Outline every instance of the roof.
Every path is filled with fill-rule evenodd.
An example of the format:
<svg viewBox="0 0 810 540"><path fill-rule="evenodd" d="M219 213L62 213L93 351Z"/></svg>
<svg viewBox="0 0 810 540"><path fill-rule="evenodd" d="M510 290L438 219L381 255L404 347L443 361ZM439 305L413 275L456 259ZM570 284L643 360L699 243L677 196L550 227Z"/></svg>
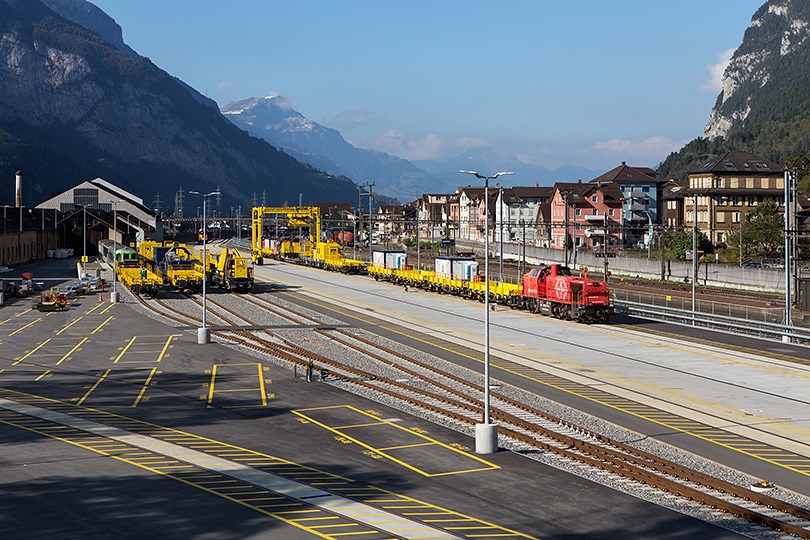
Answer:
<svg viewBox="0 0 810 540"><path fill-rule="evenodd" d="M605 183L592 181L587 183L556 183L554 187L554 191L569 192L583 198L596 191L600 191L604 196L605 202L608 203L612 201L619 202L623 200L622 194L619 185L611 182Z"/></svg>
<svg viewBox="0 0 810 540"><path fill-rule="evenodd" d="M550 199L553 195L555 190L554 186L545 186L541 187L535 186L524 187L518 186L510 188L515 196L521 199L544 198Z"/></svg>
<svg viewBox="0 0 810 540"><path fill-rule="evenodd" d="M755 174L759 175L768 174L783 174L785 169L773 162L762 158L750 152L732 151L724 154L718 157L709 159L693 170L689 171L689 175L707 174L705 173L716 174L741 173L750 175Z"/></svg>
<svg viewBox="0 0 810 540"><path fill-rule="evenodd" d="M627 166L625 161L620 166L616 167L592 180L591 183L602 182L656 183L658 172L647 167L635 167Z"/></svg>

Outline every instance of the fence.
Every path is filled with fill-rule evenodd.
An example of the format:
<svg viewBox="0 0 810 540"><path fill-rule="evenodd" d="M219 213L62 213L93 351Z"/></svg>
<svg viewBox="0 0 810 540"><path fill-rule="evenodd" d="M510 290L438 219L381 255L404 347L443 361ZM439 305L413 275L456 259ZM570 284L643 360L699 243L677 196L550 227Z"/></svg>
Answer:
<svg viewBox="0 0 810 540"><path fill-rule="evenodd" d="M751 268L720 264L700 262L697 275L699 283L704 285L726 287L731 286L770 292L785 292L785 274L783 269L763 268ZM587 267L592 270L601 271L606 260L611 273L650 278L661 278L661 259L627 256L620 253L607 259L600 257L601 253L577 251L569 253L569 266L577 268ZM562 263L564 258L563 250L526 245L525 247L517 243L503 242L504 259L519 260L523 257L524 249L526 264L555 263ZM692 281L692 261L664 261L664 275L666 279L674 281ZM479 243L456 240L457 249L473 251L483 255L483 245ZM496 243L491 246L493 255L500 252L500 244Z"/></svg>

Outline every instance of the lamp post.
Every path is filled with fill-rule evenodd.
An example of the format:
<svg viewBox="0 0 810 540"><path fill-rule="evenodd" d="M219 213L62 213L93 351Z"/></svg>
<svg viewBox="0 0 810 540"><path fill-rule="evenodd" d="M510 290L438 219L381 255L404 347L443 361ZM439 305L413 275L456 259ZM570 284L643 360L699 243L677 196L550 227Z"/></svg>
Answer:
<svg viewBox="0 0 810 540"><path fill-rule="evenodd" d="M490 422L490 368L489 355L490 351L489 328L489 315L490 311L489 300L489 250L488 227L488 181L504 175L514 174L511 172L499 172L492 176L484 176L474 171L459 170L460 173L470 174L485 181L485 195L484 199L485 209L485 328L484 339L485 343L484 356L484 415L482 424L477 424L475 437L476 453L483 454L490 454L496 452L498 447L497 425Z"/></svg>
<svg viewBox="0 0 810 540"><path fill-rule="evenodd" d="M202 327L198 329L198 344L205 344L209 343L209 331L207 327L206 320L207 307L206 302L207 261L207 241L206 218L206 205L208 197L220 194L219 190L206 194L195 191L189 191L188 194L196 194L203 197L203 211L202 215L203 235L203 273L202 296Z"/></svg>
<svg viewBox="0 0 810 540"><path fill-rule="evenodd" d="M113 291L111 292L110 301L112 303L118 303L119 298L116 287L117 279L117 264L118 254L114 252L114 264L113 287ZM114 213L114 242L118 243L117 242L117 204L122 201L114 200L109 202L113 205Z"/></svg>
<svg viewBox="0 0 810 540"><path fill-rule="evenodd" d="M499 258L499 278L500 282L504 282L503 271L503 187L498 183L499 191L499 218L498 222L499 232L500 257Z"/></svg>

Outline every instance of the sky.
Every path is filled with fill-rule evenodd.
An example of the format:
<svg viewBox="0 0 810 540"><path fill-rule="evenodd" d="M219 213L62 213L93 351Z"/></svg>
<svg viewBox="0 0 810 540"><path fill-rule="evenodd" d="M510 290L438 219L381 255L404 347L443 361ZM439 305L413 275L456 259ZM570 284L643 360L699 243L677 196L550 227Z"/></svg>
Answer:
<svg viewBox="0 0 810 540"><path fill-rule="evenodd" d="M292 107L313 121L338 130L352 144L413 160L450 158L475 147L507 150L522 161L555 169L565 163L605 171L625 161L630 165L655 167L668 155L702 133L720 89L722 71L763 0L606 1L602 0L428 0L91 0L120 24L126 44L223 106L239 98L285 95Z"/></svg>

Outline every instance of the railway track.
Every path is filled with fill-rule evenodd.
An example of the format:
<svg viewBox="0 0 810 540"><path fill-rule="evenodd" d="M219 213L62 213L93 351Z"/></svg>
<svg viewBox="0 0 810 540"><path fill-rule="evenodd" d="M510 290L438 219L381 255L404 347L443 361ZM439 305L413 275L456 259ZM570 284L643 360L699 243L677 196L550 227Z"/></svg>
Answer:
<svg viewBox="0 0 810 540"><path fill-rule="evenodd" d="M582 428L504 395L491 391L491 416L498 425L501 440L521 449L552 453L560 459L578 463L582 467L643 484L661 492L674 494L797 538L810 538L810 510L780 500L762 493L721 480ZM313 370L328 370L328 380L363 389L372 393L470 428L481 421L483 413L483 387L467 379L367 339L355 332L340 328L311 329L319 338L329 342L331 350L342 349L351 353L336 356L361 359L353 364L326 354L316 353L271 329L255 330L240 329L237 319L252 327L261 327L238 309L209 298L210 314L234 329L211 331L217 337ZM249 293L228 295L229 301L236 300L267 313L275 319L304 326L325 325L324 321L292 310L261 295ZM140 299L142 305L162 316L189 326L197 326L202 320L159 300L147 301ZM200 304L197 299L189 296L190 301Z"/></svg>

